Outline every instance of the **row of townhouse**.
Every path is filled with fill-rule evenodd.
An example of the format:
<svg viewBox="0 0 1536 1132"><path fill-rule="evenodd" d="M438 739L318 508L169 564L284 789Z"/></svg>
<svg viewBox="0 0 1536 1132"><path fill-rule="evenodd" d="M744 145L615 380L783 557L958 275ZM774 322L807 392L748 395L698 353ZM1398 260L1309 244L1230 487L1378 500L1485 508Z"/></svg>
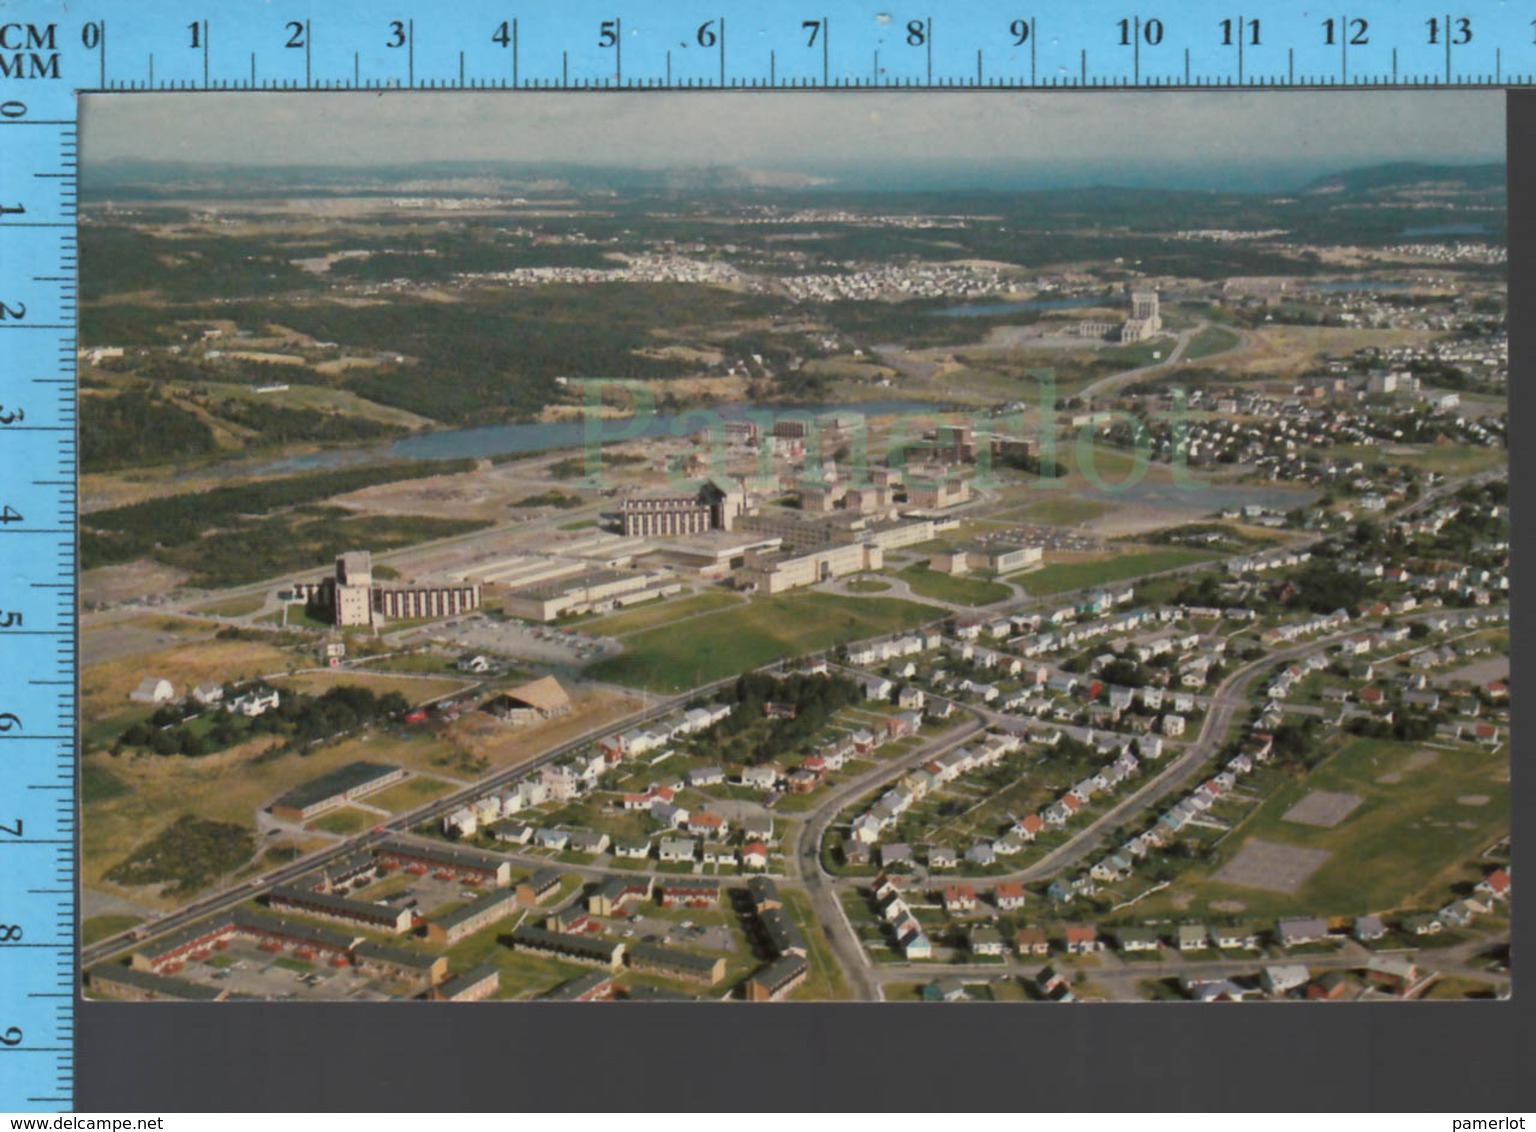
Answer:
<svg viewBox="0 0 1536 1132"><path fill-rule="evenodd" d="M1238 556L1227 560L1226 567L1230 574L1238 575L1292 567L1306 563L1311 559L1311 551L1303 549L1298 550L1277 550L1262 554L1247 556Z"/></svg>
<svg viewBox="0 0 1536 1132"><path fill-rule="evenodd" d="M918 655L939 647L943 637L936 630L926 630L886 640L871 642L850 646L847 656L847 663L857 667L866 667L884 663L888 661Z"/></svg>
<svg viewBox="0 0 1536 1132"><path fill-rule="evenodd" d="M924 960L933 958L933 943L902 893L899 879L882 871L875 879L872 894L880 915L894 937L897 947L907 960Z"/></svg>

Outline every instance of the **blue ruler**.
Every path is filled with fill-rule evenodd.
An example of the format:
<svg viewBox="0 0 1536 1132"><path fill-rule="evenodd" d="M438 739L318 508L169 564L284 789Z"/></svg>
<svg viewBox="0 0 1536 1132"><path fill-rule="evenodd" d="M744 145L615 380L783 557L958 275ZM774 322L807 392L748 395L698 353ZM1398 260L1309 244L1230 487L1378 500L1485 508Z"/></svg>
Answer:
<svg viewBox="0 0 1536 1132"><path fill-rule="evenodd" d="M1444 87L1531 85L1536 68L1536 7L1477 0L1457 4L1362 0L1321 7L1243 5L1235 0L1089 0L1068 5L1027 0L906 0L890 7L826 0L794 4L586 0L554 5L495 0L458 4L244 0L237 3L7 0L0 8L0 613L0 1111L69 1108L72 1102L72 1029L76 986L75 771L75 95L80 91L456 89L555 90L692 89L990 89Z"/></svg>

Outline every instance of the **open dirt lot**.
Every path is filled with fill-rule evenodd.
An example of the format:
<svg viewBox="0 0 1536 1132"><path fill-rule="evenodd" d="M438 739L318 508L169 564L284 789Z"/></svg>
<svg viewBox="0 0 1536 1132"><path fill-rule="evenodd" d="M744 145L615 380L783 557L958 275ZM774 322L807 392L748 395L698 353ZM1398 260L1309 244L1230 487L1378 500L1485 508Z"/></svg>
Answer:
<svg viewBox="0 0 1536 1132"><path fill-rule="evenodd" d="M1315 790L1308 794L1283 814L1283 821L1325 828L1334 828L1362 803L1361 795Z"/></svg>
<svg viewBox="0 0 1536 1132"><path fill-rule="evenodd" d="M1327 850L1309 849L1255 839L1246 843L1236 856L1213 876L1220 883L1284 893L1294 893L1331 855Z"/></svg>

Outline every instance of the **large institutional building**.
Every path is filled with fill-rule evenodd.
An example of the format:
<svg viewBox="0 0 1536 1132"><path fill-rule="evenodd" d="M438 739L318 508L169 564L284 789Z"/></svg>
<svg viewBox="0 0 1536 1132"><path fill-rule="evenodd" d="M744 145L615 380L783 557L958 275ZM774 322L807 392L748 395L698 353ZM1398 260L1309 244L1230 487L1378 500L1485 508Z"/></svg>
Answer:
<svg viewBox="0 0 1536 1132"><path fill-rule="evenodd" d="M373 582L370 551L348 551L337 558L334 576L315 582L299 582L292 587L296 596L329 612L335 625L342 627L370 627L384 620L426 619L456 616L477 609L481 602L481 588L479 582L385 585Z"/></svg>
<svg viewBox="0 0 1536 1132"><path fill-rule="evenodd" d="M697 534L712 530L732 531L745 508L745 493L739 486L710 479L695 494L660 497L627 498L619 504L624 536L648 538L671 537Z"/></svg>
<svg viewBox="0 0 1536 1132"><path fill-rule="evenodd" d="M1123 322L1104 319L1090 319L1081 321L1078 326L1078 335L1082 337L1107 338L1112 341L1125 342L1143 341L1159 333L1162 328L1158 291L1134 291L1130 297L1130 317Z"/></svg>

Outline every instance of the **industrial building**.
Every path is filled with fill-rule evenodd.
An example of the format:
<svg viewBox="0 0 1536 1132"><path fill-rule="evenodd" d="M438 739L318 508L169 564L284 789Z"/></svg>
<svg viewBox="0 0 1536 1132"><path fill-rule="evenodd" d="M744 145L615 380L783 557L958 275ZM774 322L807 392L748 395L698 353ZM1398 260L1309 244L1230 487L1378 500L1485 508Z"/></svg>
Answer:
<svg viewBox="0 0 1536 1132"><path fill-rule="evenodd" d="M551 581L525 586L509 591L503 603L503 609L508 615L541 622L553 621L562 616L605 611L679 592L683 587L669 571L628 572L603 568L593 568Z"/></svg>

